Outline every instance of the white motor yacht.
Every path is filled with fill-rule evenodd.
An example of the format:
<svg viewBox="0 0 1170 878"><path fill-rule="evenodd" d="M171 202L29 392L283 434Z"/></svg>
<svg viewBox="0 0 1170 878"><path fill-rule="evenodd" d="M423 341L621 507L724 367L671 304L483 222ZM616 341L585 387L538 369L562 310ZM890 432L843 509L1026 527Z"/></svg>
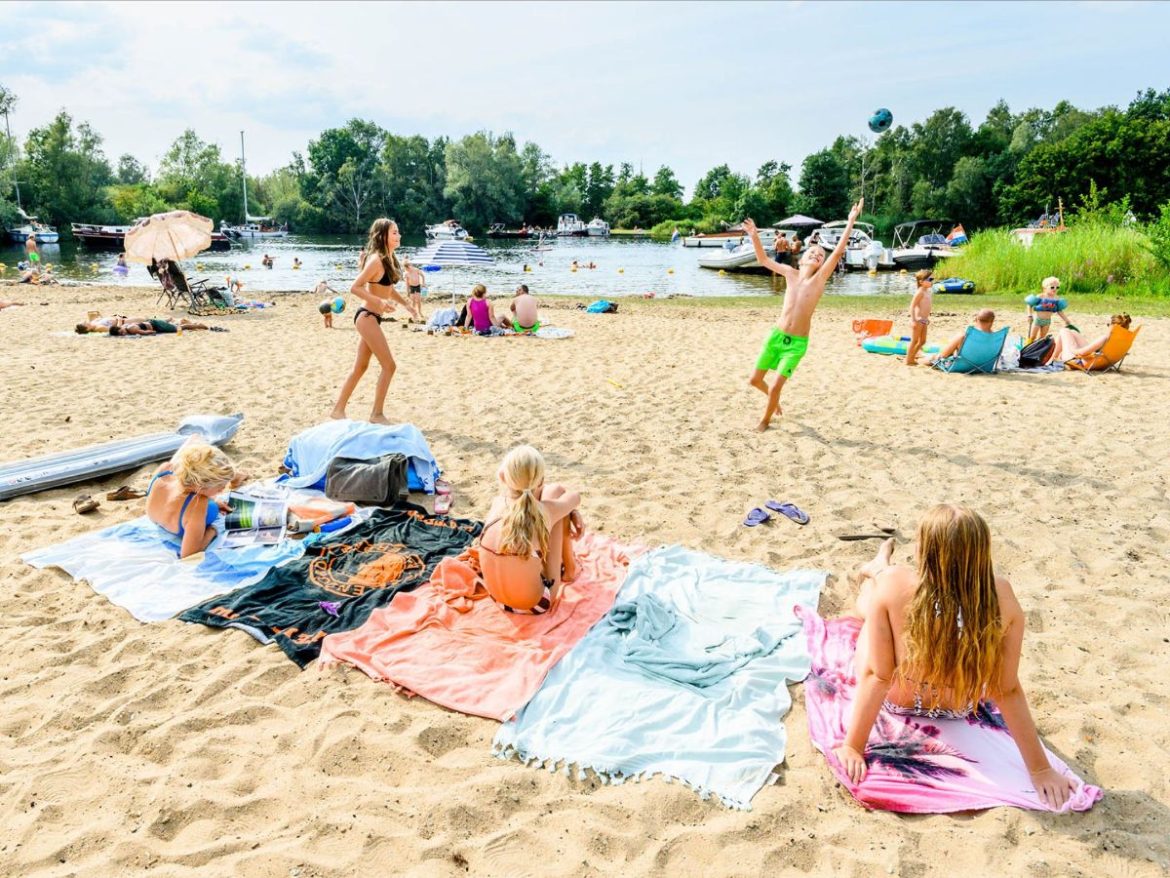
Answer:
<svg viewBox="0 0 1170 878"><path fill-rule="evenodd" d="M588 226L575 213L566 213L559 216L556 234L559 236L586 236L588 233Z"/></svg>
<svg viewBox="0 0 1170 878"><path fill-rule="evenodd" d="M610 224L598 217L596 217L587 224L587 234L591 237L605 237L610 235Z"/></svg>
<svg viewBox="0 0 1170 878"><path fill-rule="evenodd" d="M748 272L765 272L769 271L758 263L753 245L750 240L736 246L705 254L701 254L697 260L700 267L718 270Z"/></svg>
<svg viewBox="0 0 1170 878"><path fill-rule="evenodd" d="M895 227L892 254L892 259L898 268L910 271L933 267L937 261L957 254L957 250L949 244L945 234L957 225L953 220L946 219L938 220L918 220L901 224Z"/></svg>
<svg viewBox="0 0 1170 878"><path fill-rule="evenodd" d="M457 221L450 219L425 228L426 238L436 240L468 240L469 234Z"/></svg>
<svg viewBox="0 0 1170 878"><path fill-rule="evenodd" d="M221 222L220 230L222 234L230 238L241 239L284 238L290 234L286 225L275 225L269 217L259 217L247 216L247 221L240 224L231 224L225 221Z"/></svg>
<svg viewBox="0 0 1170 878"><path fill-rule="evenodd" d="M29 215L19 208L18 213L22 221L20 226L9 229L8 233L11 240L17 243L24 244L30 235L34 236L36 244L55 244L59 242L59 234L56 228L39 221L37 217Z"/></svg>

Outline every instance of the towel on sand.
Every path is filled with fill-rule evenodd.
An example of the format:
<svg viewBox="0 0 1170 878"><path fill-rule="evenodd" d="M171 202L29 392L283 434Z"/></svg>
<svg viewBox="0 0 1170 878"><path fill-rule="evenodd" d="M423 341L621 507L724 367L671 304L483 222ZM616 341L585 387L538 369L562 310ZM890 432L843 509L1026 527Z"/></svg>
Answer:
<svg viewBox="0 0 1170 878"><path fill-rule="evenodd" d="M354 631L326 636L321 651L321 665L349 662L377 680L387 681L449 709L494 719L506 719L529 700L550 670L610 607L624 577L631 549L590 531L575 543L580 570L576 581L565 585L556 610L542 615L509 614L488 597L479 579L473 550L460 558L446 558L436 569L429 584L395 598L393 605L373 612L366 623Z"/></svg>
<svg viewBox="0 0 1170 878"><path fill-rule="evenodd" d="M681 781L705 797L714 793L728 806L746 808L784 756L786 736L781 720L791 703L786 684L806 676L810 662L795 606L815 607L826 574L805 569L782 574L761 566L728 561L673 545L645 554L632 563L615 606L549 674L538 692L513 720L500 726L493 745L498 755L536 763L592 769L604 780L615 782L658 774Z"/></svg>
<svg viewBox="0 0 1170 878"><path fill-rule="evenodd" d="M36 568L57 566L76 579L89 581L93 589L144 622L165 620L200 602L261 580L272 568L301 556L305 549L301 543L289 539L272 546L260 545L222 549L223 535L219 535L205 553L183 561L178 560L179 539L144 517L27 553L21 558Z"/></svg>
<svg viewBox="0 0 1170 878"><path fill-rule="evenodd" d="M400 453L408 457L408 484L410 489L433 494L440 470L421 431L412 424L381 425L349 420L329 420L303 431L291 439L284 461L291 474L286 483L294 487L322 487L330 461L337 457L375 459L389 453Z"/></svg>
<svg viewBox="0 0 1170 878"><path fill-rule="evenodd" d="M1035 794L1026 768L998 710L988 702L982 702L974 715L964 719L935 719L901 716L881 711L867 746L868 771L861 784L853 784L831 751L845 739L856 684L854 662L860 619L852 618L824 620L814 611L801 611L813 664L804 689L812 743L825 755L836 778L864 807L906 813L946 813L1003 806L1050 811ZM1063 774L1076 780L1079 785L1062 810L1086 811L1103 796L1101 790L1078 779L1063 761L1046 750L1050 763Z"/></svg>

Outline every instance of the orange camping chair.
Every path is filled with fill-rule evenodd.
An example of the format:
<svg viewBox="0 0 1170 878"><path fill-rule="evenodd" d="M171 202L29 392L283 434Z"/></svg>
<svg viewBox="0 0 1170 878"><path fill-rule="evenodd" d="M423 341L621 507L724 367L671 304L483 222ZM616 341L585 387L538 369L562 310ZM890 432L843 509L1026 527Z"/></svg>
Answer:
<svg viewBox="0 0 1170 878"><path fill-rule="evenodd" d="M857 337L857 344L860 345L865 338L890 335L893 325L893 320L865 319L859 319L852 322L852 328Z"/></svg>
<svg viewBox="0 0 1170 878"><path fill-rule="evenodd" d="M1099 352L1088 356L1066 361L1067 368L1089 373L1102 372L1119 372L1122 363L1128 354L1141 327L1130 330L1116 324L1111 327L1111 333Z"/></svg>

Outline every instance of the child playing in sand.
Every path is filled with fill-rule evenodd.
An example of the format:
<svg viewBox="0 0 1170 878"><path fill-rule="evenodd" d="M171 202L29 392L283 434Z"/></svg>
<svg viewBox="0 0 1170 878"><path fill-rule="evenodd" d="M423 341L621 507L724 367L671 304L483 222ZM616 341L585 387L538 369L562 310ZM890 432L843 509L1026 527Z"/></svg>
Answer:
<svg viewBox="0 0 1170 878"><path fill-rule="evenodd" d="M535 448L525 445L511 449L505 457L497 473L501 491L492 502L479 542L483 582L490 596L507 612L537 615L547 612L557 604L563 584L575 580L577 568L571 542L583 533L583 522L579 512L580 494L560 484L544 484L545 468L543 457Z"/></svg>
<svg viewBox="0 0 1170 878"><path fill-rule="evenodd" d="M146 513L150 520L180 540L179 557L183 558L205 550L216 536L217 530L213 525L221 511L227 512L226 505L220 506L214 498L230 487L234 487L246 480L223 451L201 440L190 440L179 449L170 461L160 466L153 476L147 488Z"/></svg>
<svg viewBox="0 0 1170 878"><path fill-rule="evenodd" d="M910 305L911 337L904 363L909 366L917 366L917 355L925 344L931 315L934 277L930 269L921 269L915 275L917 287Z"/></svg>
<svg viewBox="0 0 1170 878"><path fill-rule="evenodd" d="M974 712L981 700L992 700L999 709L1041 799L1048 807L1059 808L1069 799L1075 784L1051 766L1040 742L1018 675L1026 619L1008 580L993 572L989 527L977 513L965 507L943 504L929 510L918 526L917 570L892 564L893 539L885 541L874 558L860 569L856 612L863 621L856 648L857 689L846 738L833 752L854 783L860 783L867 771L865 749L878 713L933 719L965 718Z"/></svg>
<svg viewBox="0 0 1170 878"><path fill-rule="evenodd" d="M820 245L809 246L800 259L798 268L780 264L768 256L761 243L756 225L750 218L743 220L743 228L750 236L758 263L762 266L785 277L787 286L780 318L764 346L748 384L764 393L768 399L763 417L757 427L758 432L767 430L774 415L781 412L779 401L781 391L807 351L812 317L827 282L845 251L854 224L864 204L863 198L853 206L841 238L828 258ZM766 384L765 377L769 370L777 373L771 388Z"/></svg>
<svg viewBox="0 0 1170 878"><path fill-rule="evenodd" d="M1040 296L1030 295L1025 300L1029 325L1028 343L1046 337L1049 333L1053 314L1057 314L1068 328L1071 324L1064 312L1064 306L1058 294L1061 285L1058 277L1046 277L1042 282L1042 291Z"/></svg>
<svg viewBox="0 0 1170 878"><path fill-rule="evenodd" d="M321 280L316 286L314 290L314 295L325 296L333 296L335 298L325 298L319 303L318 308L319 313L323 315L324 323L324 327L328 329L333 328L333 310L334 300L338 295L336 291L331 288L325 280Z"/></svg>

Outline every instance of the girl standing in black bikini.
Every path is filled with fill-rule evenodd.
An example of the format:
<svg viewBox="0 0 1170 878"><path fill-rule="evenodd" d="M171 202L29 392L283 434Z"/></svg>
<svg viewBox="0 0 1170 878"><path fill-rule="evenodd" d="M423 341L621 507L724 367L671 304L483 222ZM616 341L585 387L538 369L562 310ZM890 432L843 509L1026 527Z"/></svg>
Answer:
<svg viewBox="0 0 1170 878"><path fill-rule="evenodd" d="M360 338L355 362L343 385L330 417L336 419L346 419L346 406L355 388L367 369L372 355L377 358L381 369L376 386L370 423L390 424L383 411L384 403L396 365L381 327L384 314L398 304L421 321L421 316L393 287L403 276L395 253L401 241L397 224L392 220L381 218L374 221L370 229L365 261L350 290L364 302L354 315L354 324Z"/></svg>

